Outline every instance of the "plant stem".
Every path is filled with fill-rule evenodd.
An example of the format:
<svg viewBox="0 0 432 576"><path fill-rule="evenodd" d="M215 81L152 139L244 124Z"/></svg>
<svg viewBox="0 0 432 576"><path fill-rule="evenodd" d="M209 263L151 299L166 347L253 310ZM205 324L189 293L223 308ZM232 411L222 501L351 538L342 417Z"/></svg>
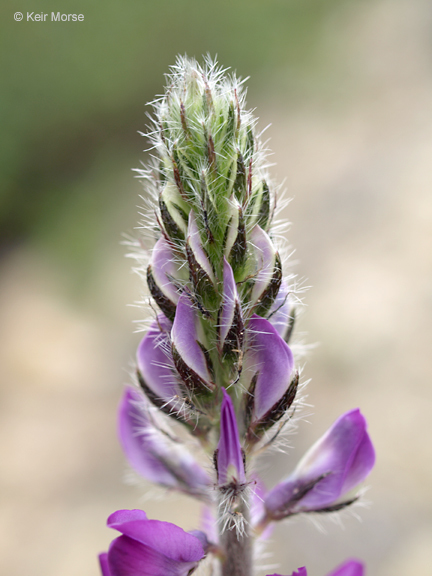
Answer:
<svg viewBox="0 0 432 576"><path fill-rule="evenodd" d="M252 538L250 534L248 513L246 504L243 501L236 513L240 513L244 516L245 526L244 533L240 536L237 531L236 526L239 522L234 517L230 519L225 531L221 534L221 542L224 552L224 559L222 565L222 576L252 576L252 550L253 552Z"/></svg>

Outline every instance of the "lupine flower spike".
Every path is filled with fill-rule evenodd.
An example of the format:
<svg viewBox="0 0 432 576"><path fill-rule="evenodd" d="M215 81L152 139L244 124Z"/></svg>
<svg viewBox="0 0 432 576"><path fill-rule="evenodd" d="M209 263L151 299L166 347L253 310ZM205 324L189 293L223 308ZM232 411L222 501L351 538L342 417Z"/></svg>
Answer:
<svg viewBox="0 0 432 576"><path fill-rule="evenodd" d="M268 493L254 470L256 460L284 434L299 406L299 366L290 345L298 303L293 276L285 276L284 248L276 239L274 224L278 196L268 174L265 151L256 130L256 120L246 108L244 83L209 59L202 68L195 60L180 57L168 76L165 94L154 102L154 122L149 134L153 164L137 172L148 188L141 239L133 246L140 276L146 280L153 317L137 351L135 387L127 387L120 405L118 420L119 441L132 468L141 476L168 491L176 490L203 503L203 530L187 533L173 524L148 519L145 512L121 510L109 516L108 525L122 533L99 558L103 576L189 576L203 560L213 573L223 576L251 576L254 572L256 541L267 537L272 523L299 513L330 513L350 505L358 496L356 490L374 465L374 451L359 409L345 413L309 451L294 470ZM327 576L363 576L363 565L351 559ZM154 244L150 255L142 249L147 236ZM301 567L291 576L307 576L306 569Z"/></svg>

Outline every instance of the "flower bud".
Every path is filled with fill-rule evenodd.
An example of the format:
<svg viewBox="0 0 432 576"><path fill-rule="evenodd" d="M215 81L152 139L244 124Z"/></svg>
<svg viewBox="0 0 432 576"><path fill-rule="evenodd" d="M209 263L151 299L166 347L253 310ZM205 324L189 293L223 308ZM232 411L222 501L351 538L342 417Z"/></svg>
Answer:
<svg viewBox="0 0 432 576"><path fill-rule="evenodd" d="M181 276L181 271L180 266L169 243L165 238L161 237L154 246L150 263L147 269L147 282L150 292L156 303L168 319L174 320L176 305L179 299L178 286Z"/></svg>
<svg viewBox="0 0 432 576"><path fill-rule="evenodd" d="M118 435L124 452L130 464L137 472L148 480L170 488L175 489L205 500L207 496L207 490L210 480L206 473L182 444L175 442L166 434L159 429L152 418L149 410L140 394L131 388L127 388L125 392L119 408L118 419Z"/></svg>
<svg viewBox="0 0 432 576"><path fill-rule="evenodd" d="M255 189L247 207L248 225L256 224L259 225L263 230L267 230L270 218L270 190L267 181L263 180L254 186Z"/></svg>
<svg viewBox="0 0 432 576"><path fill-rule="evenodd" d="M282 280L281 286L275 299L268 313L267 318L272 325L277 331L280 336L287 342L289 340L290 330L292 330L292 325L294 320L293 316L294 310L290 302L289 296L290 292L289 287L286 281Z"/></svg>
<svg viewBox="0 0 432 576"><path fill-rule="evenodd" d="M198 312L194 307L188 294L184 290L179 299L171 334L173 358L175 366L187 390L192 394L206 393L214 389L210 367L210 360L206 352L204 344L204 337L199 319Z"/></svg>
<svg viewBox="0 0 432 576"><path fill-rule="evenodd" d="M242 273L245 266L247 254L247 240L244 216L241 206L237 206L238 213L237 217L234 221L235 239L229 253L228 259L236 274L236 276L241 276Z"/></svg>
<svg viewBox="0 0 432 576"><path fill-rule="evenodd" d="M217 450L215 454L215 460L217 464L217 470L218 484L221 486L231 483L237 485L246 483L243 452L240 443L235 411L230 397L224 388L222 388L223 398L221 410L220 431L220 437Z"/></svg>
<svg viewBox="0 0 432 576"><path fill-rule="evenodd" d="M232 268L224 257L223 278L223 299L219 314L218 322L219 334L219 344L224 355L229 354L234 351L238 355L241 351L243 343L244 327L242 316L241 307Z"/></svg>
<svg viewBox="0 0 432 576"><path fill-rule="evenodd" d="M254 314L248 323L247 332L246 351L243 368L242 382L245 386L249 380L249 389L245 396L246 400L246 423L250 431L248 437L250 441L258 440L260 433L269 427L281 417L294 401L297 384L291 387L294 367L294 359L290 349L269 321Z"/></svg>
<svg viewBox="0 0 432 576"><path fill-rule="evenodd" d="M250 235L250 240L255 257L255 266L256 270L255 279L251 294L251 302L255 304L255 313L262 316L267 312L272 305L279 291L282 280L282 269L280 257L269 237L257 224L253 229Z"/></svg>
<svg viewBox="0 0 432 576"><path fill-rule="evenodd" d="M160 314L150 328L142 340L138 348L137 353L138 379L143 390L151 402L164 412L170 414L176 411L177 400L181 395L180 389L172 357L170 335L172 324L164 315Z"/></svg>
<svg viewBox="0 0 432 576"><path fill-rule="evenodd" d="M375 452L366 429L366 420L357 408L342 415L305 455L291 475L269 492L265 501L265 506L269 517L276 520L302 512L329 512L337 510L353 502L353 499L344 500L348 493L364 480L371 470L375 461Z"/></svg>
<svg viewBox="0 0 432 576"><path fill-rule="evenodd" d="M162 222L166 233L169 238L175 241L184 239L186 234L187 228L188 214L190 209L188 205L181 196L177 188L172 183L167 182L159 198L159 206Z"/></svg>
<svg viewBox="0 0 432 576"><path fill-rule="evenodd" d="M211 264L201 241L195 215L192 210L189 215L188 234L186 246L186 252L189 266L190 276L195 291L198 296L203 299L206 304L214 302L216 294L214 285L215 281L214 272Z"/></svg>

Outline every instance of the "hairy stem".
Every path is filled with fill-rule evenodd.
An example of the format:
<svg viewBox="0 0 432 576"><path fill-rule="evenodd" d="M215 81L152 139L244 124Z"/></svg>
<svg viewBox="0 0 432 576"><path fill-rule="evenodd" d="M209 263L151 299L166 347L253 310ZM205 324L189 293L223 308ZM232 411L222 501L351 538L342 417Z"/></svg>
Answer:
<svg viewBox="0 0 432 576"><path fill-rule="evenodd" d="M252 576L252 555L253 547L249 528L247 506L243 501L242 503L229 521L224 531L221 535L221 542L224 552L224 559L222 565L222 576ZM244 519L245 528L241 536L238 531L238 518L235 517L242 514Z"/></svg>

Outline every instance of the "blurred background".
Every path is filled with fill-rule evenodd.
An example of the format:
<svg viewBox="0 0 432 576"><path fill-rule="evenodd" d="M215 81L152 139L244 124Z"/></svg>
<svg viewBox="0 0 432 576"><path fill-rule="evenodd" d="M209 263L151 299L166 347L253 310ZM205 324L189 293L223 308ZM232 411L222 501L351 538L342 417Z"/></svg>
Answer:
<svg viewBox="0 0 432 576"><path fill-rule="evenodd" d="M141 298L141 288L124 255L122 233L134 233L141 186L130 171L144 160L146 103L163 90L165 74L178 53L198 57L208 52L242 76L250 76L248 104L256 110L274 153L273 178L284 183L291 201L284 215L293 223L287 238L295 248L296 271L309 287L297 337L317 346L307 360L304 375L313 379L308 388L311 415L301 424L288 457L279 456L262 472L269 486L289 471L309 445L344 411L359 406L367 418L377 451L377 466L367 482L370 506L342 517L342 526L323 520L321 532L306 518L276 527L259 576L276 571L265 566L280 563L284 575L306 563L310 576L321 576L350 555L366 560L369 576L432 575L432 389L431 385L432 303L432 3L428 0L200 0L60 1L5 0L0 7L1 106L0 111L0 462L0 565L8 576L91 576L100 574L95 557L115 535L105 527L106 517L117 508L143 507L150 517L176 522L186 529L195 528L199 511L192 500L154 493L143 499L149 485L131 486L124 482L125 462L116 439L115 412L140 336L133 331L143 312L128 305ZM84 13L85 22L15 22L12 15L17 11Z"/></svg>

